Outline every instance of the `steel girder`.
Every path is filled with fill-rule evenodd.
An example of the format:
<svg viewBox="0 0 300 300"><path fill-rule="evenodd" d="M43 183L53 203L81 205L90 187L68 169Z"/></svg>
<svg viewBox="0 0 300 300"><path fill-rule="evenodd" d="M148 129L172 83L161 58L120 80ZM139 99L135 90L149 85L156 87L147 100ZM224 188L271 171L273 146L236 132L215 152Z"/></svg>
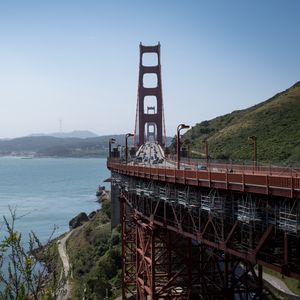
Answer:
<svg viewBox="0 0 300 300"><path fill-rule="evenodd" d="M164 226L187 237L200 241L208 246L213 247L240 258L272 269L285 275L300 280L300 237L297 231L297 203L294 199L283 199L236 193L225 193L218 195L222 191L209 190L195 190L179 185L169 185L155 184L150 181L136 180L131 182L132 186L129 191L124 190L133 204L137 214L145 217L158 226ZM127 176L122 180L126 182ZM185 198L181 195L186 194ZM210 199L208 203L206 198Z"/></svg>
<svg viewBox="0 0 300 300"><path fill-rule="evenodd" d="M262 299L262 286L261 267L258 276L254 268L254 264L248 261L226 253L215 247L211 247L194 239L190 236L183 234L184 227L171 227L167 224L155 222L157 213L161 210L160 204L138 195L125 193L121 198L123 216L122 221L122 228L129 233L123 231L123 256L126 263L123 267L123 299L128 299L131 294L136 299L251 299ZM222 224L215 225L210 218L203 227L203 234L222 233ZM165 217L170 218L170 214L176 214L173 219L175 226L177 222L183 222L186 216L184 211L174 209L168 212L164 211ZM135 246L132 244L135 237ZM164 207L167 203L161 203ZM131 223L127 219L131 217ZM125 244L129 242L129 246Z"/></svg>
<svg viewBox="0 0 300 300"><path fill-rule="evenodd" d="M133 296L137 299L187 299L187 288L189 280L188 275L190 262L186 256L186 245L188 242L190 247L190 240L186 238L179 238L171 231L153 225L147 220L140 217L126 200L121 197L122 231L123 277L123 299L128 299ZM190 260L191 251L187 251ZM181 255L177 254L181 251Z"/></svg>

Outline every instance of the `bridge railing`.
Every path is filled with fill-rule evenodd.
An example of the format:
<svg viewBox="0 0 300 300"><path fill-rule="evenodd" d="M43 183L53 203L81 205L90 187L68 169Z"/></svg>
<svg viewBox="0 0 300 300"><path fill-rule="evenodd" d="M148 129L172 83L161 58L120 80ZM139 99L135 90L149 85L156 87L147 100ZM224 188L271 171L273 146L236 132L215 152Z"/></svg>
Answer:
<svg viewBox="0 0 300 300"><path fill-rule="evenodd" d="M196 168L199 166L204 166L211 169L216 168L214 169L219 169L224 171L229 170L236 172L243 172L247 171L250 172L255 173L259 172L271 174L292 174L296 177L300 177L300 166L284 166L276 165L269 163L262 163L258 162L256 166L253 163L253 161L239 161L215 160L209 159L208 161L205 159L195 159L181 158L181 163L182 167ZM176 162L176 156L171 156L167 158L175 164Z"/></svg>
<svg viewBox="0 0 300 300"><path fill-rule="evenodd" d="M209 165L204 169L197 170L197 166L193 168L188 166L177 170L175 166L160 164L155 165L147 164L137 164L121 162L120 161L108 160L108 168L127 175L168 182L182 183L194 186L211 187L223 189L227 189L245 192L244 191L281 196L292 198L300 198L300 175L296 172L283 172L279 169L271 172L261 170L243 169L238 166L234 165L234 169L230 169L223 165Z"/></svg>
<svg viewBox="0 0 300 300"><path fill-rule="evenodd" d="M255 166L252 161L238 162L234 163L230 161L218 162L220 161L211 160L207 161L202 159L195 159L191 160L187 159L181 159L182 161L180 165L183 170L202 170L206 168L207 170L212 172L227 173L239 173L244 174L249 173L259 175L257 174L267 175L279 175L295 177L300 177L300 167L286 166L280 166L269 164L264 164L260 163ZM136 162L134 158L128 158L128 164L133 164L145 166L152 168L156 168L173 169L177 167L176 158L170 155L163 163L152 165L149 160L147 163ZM121 157L113 158L108 158L110 161L122 163L126 163L125 158Z"/></svg>
<svg viewBox="0 0 300 300"><path fill-rule="evenodd" d="M223 163L209 162L209 163L201 161L202 162L182 162L180 169L185 170L199 170L205 171L205 169L212 172L227 173L238 173L245 174L249 173L259 175L257 174L267 175L279 175L295 177L300 177L300 168L294 167L286 167L270 165L260 165L254 166L250 164L241 164ZM140 163L135 163L134 158L127 161L129 165L137 165L151 168L155 168L172 169L176 168L176 161L170 160L164 162L160 164ZM126 162L124 158L110 158L109 161L116 162L125 164ZM165 163L168 162L168 164Z"/></svg>

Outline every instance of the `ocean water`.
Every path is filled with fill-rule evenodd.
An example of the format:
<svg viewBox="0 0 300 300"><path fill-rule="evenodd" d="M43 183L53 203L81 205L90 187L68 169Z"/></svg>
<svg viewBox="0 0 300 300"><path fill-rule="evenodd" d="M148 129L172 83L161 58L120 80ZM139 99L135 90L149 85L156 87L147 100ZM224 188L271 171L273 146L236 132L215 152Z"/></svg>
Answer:
<svg viewBox="0 0 300 300"><path fill-rule="evenodd" d="M3 238L5 231L3 220L3 216L10 217L9 207L16 208L17 217L16 228L19 231L26 237L30 231L34 231L43 243L47 241L54 227L57 227L54 235L57 236L69 230L68 221L80 212L90 213L92 211L100 208L95 195L98 184L104 185L109 189L109 185L102 182L111 175L106 167L106 159L83 159L63 158L59 159L49 158L42 158L24 159L12 157L0 157L0 238Z"/></svg>

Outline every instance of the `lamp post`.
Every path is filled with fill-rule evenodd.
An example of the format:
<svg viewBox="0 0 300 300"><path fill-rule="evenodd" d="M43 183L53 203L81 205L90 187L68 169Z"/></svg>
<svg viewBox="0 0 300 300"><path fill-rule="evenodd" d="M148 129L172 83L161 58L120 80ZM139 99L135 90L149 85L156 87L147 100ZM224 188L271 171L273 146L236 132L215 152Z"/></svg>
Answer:
<svg viewBox="0 0 300 300"><path fill-rule="evenodd" d="M180 130L185 129L187 129L191 126L184 124L179 124L177 127L177 152L176 150L177 154L177 169L180 169Z"/></svg>
<svg viewBox="0 0 300 300"><path fill-rule="evenodd" d="M253 145L253 166L256 167L257 167L257 137L255 136L250 136L249 138L248 136L249 143L250 141Z"/></svg>
<svg viewBox="0 0 300 300"><path fill-rule="evenodd" d="M122 158L122 147L119 143L117 146L117 149L119 160L123 159Z"/></svg>
<svg viewBox="0 0 300 300"><path fill-rule="evenodd" d="M135 135L131 133L127 133L125 136L125 160L127 165L128 159L128 137L132 137Z"/></svg>
<svg viewBox="0 0 300 300"><path fill-rule="evenodd" d="M205 153L207 168L208 166L208 144L207 140L204 140L203 142L205 145Z"/></svg>
<svg viewBox="0 0 300 300"><path fill-rule="evenodd" d="M113 138L110 138L109 141L109 158L111 158L111 144L116 142L117 141Z"/></svg>

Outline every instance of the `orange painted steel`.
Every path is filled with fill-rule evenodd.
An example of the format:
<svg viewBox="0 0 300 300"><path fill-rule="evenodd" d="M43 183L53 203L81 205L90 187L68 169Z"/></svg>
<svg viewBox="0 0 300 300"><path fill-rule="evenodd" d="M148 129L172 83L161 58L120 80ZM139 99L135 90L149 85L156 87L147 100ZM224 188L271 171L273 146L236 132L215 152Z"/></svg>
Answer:
<svg viewBox="0 0 300 300"><path fill-rule="evenodd" d="M112 161L108 161L107 164L108 168L120 174L145 178L162 182L184 184L192 186L211 187L219 189L237 191L246 191L252 193L292 198L300 198L300 178L297 172L296 177L291 173L274 172L270 173L260 171L256 172L249 172L249 170L239 171L239 173L232 173L223 168L222 171L211 171L211 169L198 171L194 170L178 170L174 168L154 167L124 164Z"/></svg>
<svg viewBox="0 0 300 300"><path fill-rule="evenodd" d="M137 165L108 160L107 166L116 176L124 186L120 195L121 207L123 269L123 299L133 296L137 299L164 299L168 300L191 299L191 292L198 288L203 299L233 299L234 295L242 299L255 293L257 299L263 299L262 288L262 266L266 267L296 279L300 280L298 253L299 237L290 236L272 223L262 224L258 214L258 221L249 220L250 225L234 215L239 211L240 200L257 201L257 210L254 214L276 208L278 203L285 205L290 202L295 203L300 200L300 174L296 172L283 171L279 168L264 171L243 166L228 169L226 165L209 166L207 170L198 170L186 165L186 169L167 168L160 165ZM220 195L230 195L223 202L226 212L226 203L235 208L226 213L208 213L206 209L197 207L193 203L189 206L172 200L172 196L162 197L143 191L145 183L150 184L152 193L159 187L178 188L181 194L188 186L195 190L204 192L220 190ZM257 263L260 270L256 276L254 267ZM172 236L176 239L171 243L167 237ZM192 260L192 252L199 261ZM178 242L178 248L174 242Z"/></svg>
<svg viewBox="0 0 300 300"><path fill-rule="evenodd" d="M182 220L181 215L182 211L177 205L173 207L171 203L162 203L154 199L149 202L149 197L139 196L131 192L123 192L120 197L125 212L127 208L127 212L122 219L128 219L129 214L128 209L132 211L133 218L131 224L135 226L136 242L136 250L132 247L127 247L127 243L132 244L130 240L132 229L122 221L123 229L127 227L128 235L125 229L122 235L125 261L129 261L132 256L131 265L125 265L122 269L136 270L136 285L134 289L133 277L128 277L128 271L123 273L123 290L125 290L136 299L168 300L191 299L199 299L197 295L191 296L192 292L199 289L199 297L201 292L201 299L245 299L249 293L256 293L259 299L263 299L261 295L262 291L262 276L255 276L254 266L258 260L257 254L264 245L266 240L273 230L273 225L269 227L261 237L256 247L249 252L239 251L234 245L237 232L241 228L235 224L232 228L230 222L224 223L220 229L212 218L201 216L201 222L197 215L187 214ZM251 271L252 276L251 285L247 284L247 274ZM202 226L190 228L188 224L199 225L203 222ZM124 294L122 299L130 299ZM220 264L224 265L224 269L220 268ZM195 223L188 223L194 219ZM261 261L262 266L266 261ZM241 263L245 268L240 268ZM228 231L228 235L223 234Z"/></svg>

